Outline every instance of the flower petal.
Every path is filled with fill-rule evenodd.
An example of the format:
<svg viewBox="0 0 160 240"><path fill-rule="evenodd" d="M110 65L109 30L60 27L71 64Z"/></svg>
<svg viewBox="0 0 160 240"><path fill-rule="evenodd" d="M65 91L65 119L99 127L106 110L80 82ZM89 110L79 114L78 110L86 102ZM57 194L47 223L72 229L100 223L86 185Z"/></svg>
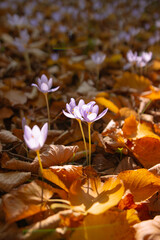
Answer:
<svg viewBox="0 0 160 240"><path fill-rule="evenodd" d="M54 92L58 90L60 86L57 87L49 90L48 92Z"/></svg>
<svg viewBox="0 0 160 240"><path fill-rule="evenodd" d="M96 119L94 120L96 121L103 117L107 112L108 110L108 108L106 109L98 115Z"/></svg>
<svg viewBox="0 0 160 240"><path fill-rule="evenodd" d="M62 109L63 114L67 117L75 119L75 116L72 114L68 113L63 110Z"/></svg>
<svg viewBox="0 0 160 240"><path fill-rule="evenodd" d="M88 114L87 117L89 121L90 122L95 121L95 120L97 116L97 114L95 113L90 113L92 114Z"/></svg>
<svg viewBox="0 0 160 240"><path fill-rule="evenodd" d="M42 142L41 145L42 145L41 148L43 146L47 138L48 132L48 123L45 123L42 128L41 131Z"/></svg>
<svg viewBox="0 0 160 240"><path fill-rule="evenodd" d="M30 139L32 135L32 131L30 127L26 125L24 127L24 136L28 141Z"/></svg>
<svg viewBox="0 0 160 240"><path fill-rule="evenodd" d="M50 90L51 89L53 80L51 77L48 82L48 86Z"/></svg>

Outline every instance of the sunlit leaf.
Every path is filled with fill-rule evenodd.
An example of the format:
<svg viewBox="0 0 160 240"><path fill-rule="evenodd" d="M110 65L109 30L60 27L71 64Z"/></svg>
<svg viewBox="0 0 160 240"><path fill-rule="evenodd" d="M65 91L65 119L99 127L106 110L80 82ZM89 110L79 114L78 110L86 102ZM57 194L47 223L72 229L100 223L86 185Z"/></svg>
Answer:
<svg viewBox="0 0 160 240"><path fill-rule="evenodd" d="M149 80L150 79L148 79L141 75L142 76L136 75L138 74L128 72L124 72L122 76L123 77L117 78L116 77L116 82L114 86L114 89L122 89L126 90L130 88L131 89L133 89L140 92L145 90L149 89L149 87L151 84Z"/></svg>
<svg viewBox="0 0 160 240"><path fill-rule="evenodd" d="M124 191L124 188L122 183L119 178L110 178L103 182L98 178L87 178L82 181L80 180L75 181L71 186L69 193L69 199L73 208L77 211L87 212L89 213L96 214L96 215L104 212L112 207L117 205L123 195Z"/></svg>
<svg viewBox="0 0 160 240"><path fill-rule="evenodd" d="M139 220L137 214L135 210L131 209L132 210L122 211L124 212L112 211L110 210L98 215L94 215L90 214L85 218L83 224L73 232L70 239L73 240L80 240L84 239L93 240L98 240L96 239L102 240L106 239L107 240L124 240L122 239L128 240L132 240L136 239L134 237L135 231L132 226L134 226L132 225L139 222Z"/></svg>
<svg viewBox="0 0 160 240"><path fill-rule="evenodd" d="M115 113L118 113L119 109L118 108L114 103L107 99L103 97L97 97L95 100L97 103L102 105L109 109L111 111Z"/></svg>
<svg viewBox="0 0 160 240"><path fill-rule="evenodd" d="M134 197L134 201L137 202L143 201L149 198L160 189L160 178L156 177L155 175L151 173L146 169L139 169L135 170L130 170L122 172L117 176L123 181L125 189L127 190L128 189L130 190Z"/></svg>

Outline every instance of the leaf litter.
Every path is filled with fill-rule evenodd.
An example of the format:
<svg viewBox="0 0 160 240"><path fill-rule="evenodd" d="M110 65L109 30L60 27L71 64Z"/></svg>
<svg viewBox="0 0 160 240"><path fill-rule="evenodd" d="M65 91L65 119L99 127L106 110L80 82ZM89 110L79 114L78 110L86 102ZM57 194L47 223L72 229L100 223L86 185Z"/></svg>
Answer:
<svg viewBox="0 0 160 240"><path fill-rule="evenodd" d="M0 31L0 134L0 192L0 239L12 239L14 235L17 240L42 239L46 240L55 239L68 239L147 240L160 238L159 220L160 212L159 204L160 184L160 126L160 95L159 74L160 68L159 41L160 15L159 1L130 1L130 5L126 0L102 1L57 1L12 1L8 0L4 3L0 3L0 20L2 24Z"/></svg>

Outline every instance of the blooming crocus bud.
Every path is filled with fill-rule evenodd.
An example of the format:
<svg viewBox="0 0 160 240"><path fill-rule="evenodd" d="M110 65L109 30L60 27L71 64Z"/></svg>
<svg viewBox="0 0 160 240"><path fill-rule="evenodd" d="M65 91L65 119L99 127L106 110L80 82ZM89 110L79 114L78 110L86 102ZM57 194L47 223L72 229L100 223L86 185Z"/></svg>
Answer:
<svg viewBox="0 0 160 240"><path fill-rule="evenodd" d="M147 64L152 58L152 52L147 52L149 53L145 52L142 52L142 56L143 62L144 60Z"/></svg>
<svg viewBox="0 0 160 240"><path fill-rule="evenodd" d="M40 129L36 124L32 129L27 125L24 126L24 139L26 144L31 150L38 151L42 148L46 140L48 132L48 123L45 123L42 128L40 131Z"/></svg>
<svg viewBox="0 0 160 240"><path fill-rule="evenodd" d="M41 91L43 93L54 92L58 90L59 88L59 86L55 88L51 89L52 85L52 81L53 81L51 77L48 81L48 77L47 79L46 75L43 74L40 79L39 77L37 83L38 84L34 84L33 82L32 86L34 86L38 88L40 92Z"/></svg>
<svg viewBox="0 0 160 240"><path fill-rule="evenodd" d="M133 53L130 49L127 53L127 58L130 63L136 62L137 60L137 52Z"/></svg>
<svg viewBox="0 0 160 240"><path fill-rule="evenodd" d="M67 102L66 107L66 108L68 112L65 112L63 109L63 113L65 116L70 118L83 120L83 119L80 112L82 107L85 103L84 104L84 100L81 99L78 104L77 106L76 103L76 102L74 98L71 98L71 100L69 104Z"/></svg>
<svg viewBox="0 0 160 240"><path fill-rule="evenodd" d="M93 101L89 102L89 103L82 106L81 110L81 114L84 120L85 121L89 123L95 122L96 121L103 117L107 112L108 110L108 108L103 111L103 112L98 115L99 109L98 105L97 104L96 106L94 101Z"/></svg>
<svg viewBox="0 0 160 240"><path fill-rule="evenodd" d="M105 54L101 52L98 52L91 55L91 57L92 61L96 64L98 65L102 64L102 63L105 59L106 58L106 54Z"/></svg>

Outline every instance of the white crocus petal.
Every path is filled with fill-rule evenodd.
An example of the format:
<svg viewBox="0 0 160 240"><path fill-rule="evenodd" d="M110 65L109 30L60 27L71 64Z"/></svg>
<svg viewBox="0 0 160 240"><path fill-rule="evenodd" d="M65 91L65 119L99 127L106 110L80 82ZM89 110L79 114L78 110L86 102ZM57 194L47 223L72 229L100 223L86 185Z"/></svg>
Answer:
<svg viewBox="0 0 160 240"><path fill-rule="evenodd" d="M24 127L24 136L27 140L31 138L32 134L32 131L30 127L26 125Z"/></svg>
<svg viewBox="0 0 160 240"><path fill-rule="evenodd" d="M41 85L41 89L42 91L46 91L47 93L48 89L48 85L46 83L42 83Z"/></svg>
<svg viewBox="0 0 160 240"><path fill-rule="evenodd" d="M53 81L51 77L48 82L48 88L50 89L52 87L52 83Z"/></svg>
<svg viewBox="0 0 160 240"><path fill-rule="evenodd" d="M39 89L40 89L38 85L33 83L30 85L33 86Z"/></svg>
<svg viewBox="0 0 160 240"><path fill-rule="evenodd" d="M74 111L75 118L80 119L82 119L82 117L78 107L76 107L75 106Z"/></svg>
<svg viewBox="0 0 160 240"><path fill-rule="evenodd" d="M81 99L78 104L78 107L81 108L85 103L83 99Z"/></svg>
<svg viewBox="0 0 160 240"><path fill-rule="evenodd" d="M64 115L67 117L75 119L75 116L72 114L68 113L63 110L62 110Z"/></svg>
<svg viewBox="0 0 160 240"><path fill-rule="evenodd" d="M55 88L49 90L48 92L54 92L58 90L59 88L59 86Z"/></svg>
<svg viewBox="0 0 160 240"><path fill-rule="evenodd" d="M41 79L39 77L37 81L39 87L41 87Z"/></svg>
<svg viewBox="0 0 160 240"><path fill-rule="evenodd" d="M92 113L94 113L98 114L99 110L99 106L98 105L94 105L96 106L93 106L92 111Z"/></svg>
<svg viewBox="0 0 160 240"><path fill-rule="evenodd" d="M74 110L72 109L71 108L71 107L67 102L66 107L67 111L70 113Z"/></svg>
<svg viewBox="0 0 160 240"><path fill-rule="evenodd" d="M108 108L106 109L98 115L96 119L94 120L96 121L103 117L107 112L108 110Z"/></svg>
<svg viewBox="0 0 160 240"><path fill-rule="evenodd" d="M97 116L97 114L95 113L90 113L92 114L88 114L87 117L90 122L94 121L94 120Z"/></svg>
<svg viewBox="0 0 160 240"><path fill-rule="evenodd" d="M41 134L43 142L44 145L45 142L47 137L48 131L48 123L45 123L42 128L41 130Z"/></svg>
<svg viewBox="0 0 160 240"><path fill-rule="evenodd" d="M72 109L76 106L76 103L74 98L71 98L69 105L70 105Z"/></svg>
<svg viewBox="0 0 160 240"><path fill-rule="evenodd" d="M45 74L44 73L41 77L41 82L48 84L48 80Z"/></svg>
<svg viewBox="0 0 160 240"><path fill-rule="evenodd" d="M32 129L32 133L34 138L38 140L41 135L41 133L40 129L36 124Z"/></svg>

